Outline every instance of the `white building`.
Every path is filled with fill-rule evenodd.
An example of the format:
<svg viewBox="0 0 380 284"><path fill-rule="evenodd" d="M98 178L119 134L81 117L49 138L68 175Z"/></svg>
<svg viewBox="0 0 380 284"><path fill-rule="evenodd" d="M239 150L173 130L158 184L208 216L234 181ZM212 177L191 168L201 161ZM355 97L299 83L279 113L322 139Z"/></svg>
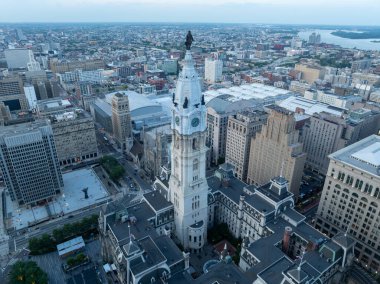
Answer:
<svg viewBox="0 0 380 284"><path fill-rule="evenodd" d="M302 48L303 43L302 39L301 39L298 37L293 37L291 41L291 48L296 48L294 49Z"/></svg>
<svg viewBox="0 0 380 284"><path fill-rule="evenodd" d="M33 110L36 109L37 105L37 99L35 91L34 86L30 85L27 85L23 87L24 89L25 96L27 100L29 108L29 110Z"/></svg>
<svg viewBox="0 0 380 284"><path fill-rule="evenodd" d="M314 100L331 105L332 106L341 108L350 109L354 102L361 102L363 97L359 96L353 96L355 95L347 96L341 96L333 94L328 92L324 92L319 90L314 90L316 91L305 91L304 97L307 99Z"/></svg>
<svg viewBox="0 0 380 284"><path fill-rule="evenodd" d="M206 58L205 61L205 80L209 83L213 83L221 81L222 79L223 62L220 60L215 60L211 58Z"/></svg>
<svg viewBox="0 0 380 284"><path fill-rule="evenodd" d="M342 116L345 111L346 110L334 107L333 107L327 104L321 103L317 101L303 98L304 97L298 97L292 96L288 98L277 103L280 106L297 113L301 112L307 115L312 115L315 113L319 113L324 112L338 116Z"/></svg>
<svg viewBox="0 0 380 284"><path fill-rule="evenodd" d="M260 83L253 83L227 88L223 88L215 90L209 90L204 92L205 102L208 103L214 98L219 97L231 103L239 101L244 101L253 100L259 103L266 104L272 104L276 102L274 101L279 101L295 95L293 92L284 89L278 88Z"/></svg>
<svg viewBox="0 0 380 284"><path fill-rule="evenodd" d="M194 66L194 62L190 51L187 51L185 57L182 71L177 82L176 91L173 102L173 113L171 125L173 132L171 155L172 167L169 183L169 190L167 198L173 203L175 214L175 232L176 236L184 247L194 251L199 251L203 246L207 237L208 207L208 186L206 178L206 155L207 151L206 142L206 108L199 81L199 78Z"/></svg>
<svg viewBox="0 0 380 284"><path fill-rule="evenodd" d="M34 61L34 56L32 50L30 50L25 48L22 48L18 49L8 49L4 51L5 58L7 62L8 69L26 68L29 62Z"/></svg>

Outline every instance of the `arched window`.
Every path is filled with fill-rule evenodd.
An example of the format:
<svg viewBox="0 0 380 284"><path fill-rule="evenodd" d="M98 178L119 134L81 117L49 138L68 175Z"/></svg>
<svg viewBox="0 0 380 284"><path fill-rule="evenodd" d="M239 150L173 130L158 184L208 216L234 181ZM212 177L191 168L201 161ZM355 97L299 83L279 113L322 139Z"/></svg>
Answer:
<svg viewBox="0 0 380 284"><path fill-rule="evenodd" d="M358 198L359 197L357 193L353 192L352 195L354 197Z"/></svg>
<svg viewBox="0 0 380 284"><path fill-rule="evenodd" d="M368 203L366 202L368 202L367 198L363 197L362 196L361 201Z"/></svg>
<svg viewBox="0 0 380 284"><path fill-rule="evenodd" d="M375 190L374 195L374 197L380 198L380 190L378 186Z"/></svg>

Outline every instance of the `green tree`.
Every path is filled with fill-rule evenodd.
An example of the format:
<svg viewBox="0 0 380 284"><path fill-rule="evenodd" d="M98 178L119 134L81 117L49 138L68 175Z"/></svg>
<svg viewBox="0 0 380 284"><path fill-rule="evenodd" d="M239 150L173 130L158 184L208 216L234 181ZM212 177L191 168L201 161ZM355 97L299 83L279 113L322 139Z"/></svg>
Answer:
<svg viewBox="0 0 380 284"><path fill-rule="evenodd" d="M51 236L47 234L45 234L40 237L41 238L31 238L29 241L29 248L31 252L31 254L41 254L53 251L55 250L55 243Z"/></svg>
<svg viewBox="0 0 380 284"><path fill-rule="evenodd" d="M29 247L31 254L35 255L47 253L56 250L56 245L74 237L81 235L85 238L85 237L90 235L96 231L98 224L98 215L92 215L89 217L83 218L82 220L71 224L66 224L61 228L55 229L52 234L52 236L47 234L42 235L40 238L33 238L29 239Z"/></svg>
<svg viewBox="0 0 380 284"><path fill-rule="evenodd" d="M79 253L76 257L76 259L77 263L81 263L85 261L86 260L86 256L82 253Z"/></svg>
<svg viewBox="0 0 380 284"><path fill-rule="evenodd" d="M71 267L76 265L76 259L72 257L69 257L67 260L67 265Z"/></svg>
<svg viewBox="0 0 380 284"><path fill-rule="evenodd" d="M109 156L105 156L100 159L100 162L103 167L109 175L110 177L113 181L117 181L119 179L124 175L125 171L125 170L119 163L116 158Z"/></svg>
<svg viewBox="0 0 380 284"><path fill-rule="evenodd" d="M12 267L10 273L10 283L13 284L19 284L23 283L32 284L30 283L39 284L46 284L48 283L48 279L47 275L41 268L37 266L36 262L32 261L17 261Z"/></svg>

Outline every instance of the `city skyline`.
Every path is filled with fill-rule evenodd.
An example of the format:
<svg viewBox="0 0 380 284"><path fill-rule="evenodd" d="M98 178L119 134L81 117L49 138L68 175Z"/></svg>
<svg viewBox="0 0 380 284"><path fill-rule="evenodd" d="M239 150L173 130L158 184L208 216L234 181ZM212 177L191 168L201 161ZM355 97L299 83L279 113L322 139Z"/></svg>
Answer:
<svg viewBox="0 0 380 284"><path fill-rule="evenodd" d="M295 24L338 25L368 25L373 26L380 25L380 20L375 12L380 10L380 2L374 0L354 1L335 1L331 3L326 0L315 2L305 2L297 0L286 1L286 5L280 0L226 0L218 1L214 0L205 2L198 0L191 1L187 0L183 1L169 0L162 1L150 0L81 0L74 3L60 0L49 1L43 0L38 2L37 6L33 0L19 0L2 4L2 14L0 18L0 22L10 22L14 23L21 22L175 22L198 23L232 23ZM358 15L358 10L365 6L365 11Z"/></svg>

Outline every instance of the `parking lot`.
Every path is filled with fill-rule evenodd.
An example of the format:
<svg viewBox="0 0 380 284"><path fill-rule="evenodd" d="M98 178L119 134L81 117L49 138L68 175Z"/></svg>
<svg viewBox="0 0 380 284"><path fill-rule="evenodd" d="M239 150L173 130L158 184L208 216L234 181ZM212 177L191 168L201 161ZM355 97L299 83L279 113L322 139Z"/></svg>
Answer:
<svg viewBox="0 0 380 284"><path fill-rule="evenodd" d="M101 251L100 246L100 240L95 240L86 244L84 251L85 254L89 256L91 262L87 264L67 273L64 272L62 265L65 261L65 259L61 259L56 251L43 255L35 256L31 256L30 260L36 261L39 266L48 274L49 282L51 284L61 284L68 283L75 284L94 283L98 282L88 282L88 281L99 278L105 283L108 283L105 281L106 277L104 272L102 269L102 258L100 254Z"/></svg>

